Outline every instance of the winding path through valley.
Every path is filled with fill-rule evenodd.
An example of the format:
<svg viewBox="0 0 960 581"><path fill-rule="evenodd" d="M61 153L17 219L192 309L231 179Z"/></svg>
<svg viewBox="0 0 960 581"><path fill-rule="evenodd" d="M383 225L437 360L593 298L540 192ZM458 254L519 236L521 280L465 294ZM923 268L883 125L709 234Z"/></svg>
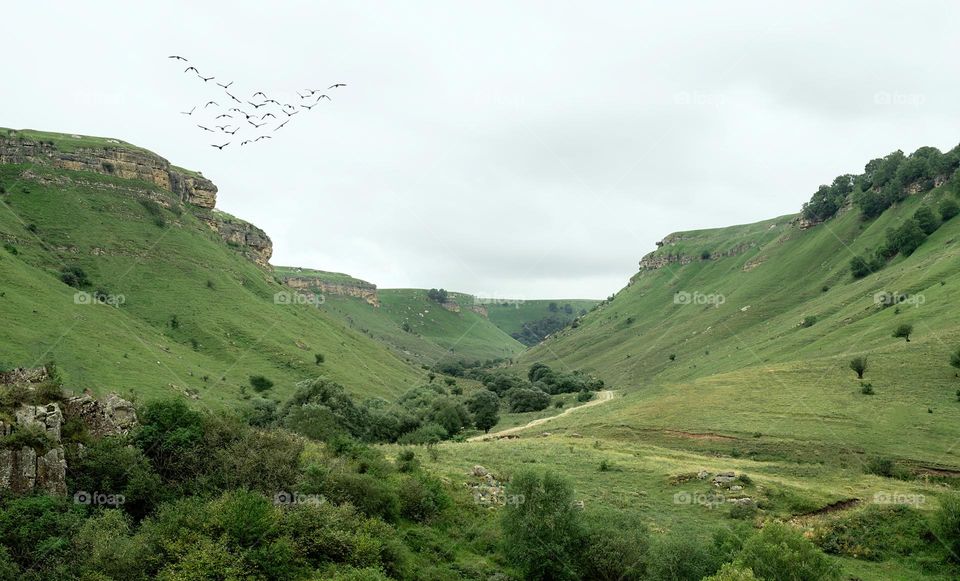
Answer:
<svg viewBox="0 0 960 581"><path fill-rule="evenodd" d="M523 425L510 428L492 433L484 434L472 437L466 441L470 442L485 441L516 433L531 428L535 427L585 408L605 403L611 401L615 395L615 391L611 390L604 390L596 393L596 397L592 400L579 406L569 408L559 414L533 420Z"/></svg>

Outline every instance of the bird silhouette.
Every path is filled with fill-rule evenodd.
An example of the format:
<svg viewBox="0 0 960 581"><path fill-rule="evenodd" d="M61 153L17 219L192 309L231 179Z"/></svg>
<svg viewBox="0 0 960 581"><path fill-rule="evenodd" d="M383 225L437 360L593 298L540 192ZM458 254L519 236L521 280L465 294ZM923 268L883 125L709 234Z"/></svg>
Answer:
<svg viewBox="0 0 960 581"><path fill-rule="evenodd" d="M242 103L242 101L238 99L238 98L226 91L224 92L234 101L238 103Z"/></svg>
<svg viewBox="0 0 960 581"><path fill-rule="evenodd" d="M233 135L241 128L237 127L232 131L228 131L224 130L224 133L228 134Z"/></svg>
<svg viewBox="0 0 960 581"><path fill-rule="evenodd" d="M248 101L247 103L257 109L266 105L266 103L255 104L255 103Z"/></svg>
<svg viewBox="0 0 960 581"><path fill-rule="evenodd" d="M266 118L267 117L276 118L274 114L269 112L267 113L265 113L262 117L261 115L261 120Z"/></svg>
<svg viewBox="0 0 960 581"><path fill-rule="evenodd" d="M332 101L332 100L329 96L325 94L320 94L322 95L318 96L317 101L314 103L319 103L320 100L324 98L325 98Z"/></svg>
<svg viewBox="0 0 960 581"><path fill-rule="evenodd" d="M211 146L217 148L217 149L222 151L224 148L230 144L230 142L228 142L222 145L211 144Z"/></svg>
<svg viewBox="0 0 960 581"><path fill-rule="evenodd" d="M198 74L199 74L198 70L193 66L190 66L184 70L184 73L191 71L193 71Z"/></svg>
<svg viewBox="0 0 960 581"><path fill-rule="evenodd" d="M331 89L348 86L344 83L336 83L327 88L329 89L327 90Z"/></svg>
<svg viewBox="0 0 960 581"><path fill-rule="evenodd" d="M181 56L176 55L172 55L167 57L170 59L180 60L186 62L187 62L187 59Z"/></svg>
<svg viewBox="0 0 960 581"><path fill-rule="evenodd" d="M215 119L226 118L233 118L233 116L228 114L222 114L215 117Z"/></svg>
<svg viewBox="0 0 960 581"><path fill-rule="evenodd" d="M194 106L190 111L186 112L181 112L181 114L188 115L192 115L196 108L196 106Z"/></svg>
<svg viewBox="0 0 960 581"><path fill-rule="evenodd" d="M198 73L198 77L204 81L205 82L207 82L214 79L216 77L212 76L208 77L204 77Z"/></svg>
<svg viewBox="0 0 960 581"><path fill-rule="evenodd" d="M289 111L283 111L283 113L290 117L299 113L299 111L287 112Z"/></svg>
<svg viewBox="0 0 960 581"><path fill-rule="evenodd" d="M197 127L198 127L206 131L213 132L215 131L204 126L198 124Z"/></svg>
<svg viewBox="0 0 960 581"><path fill-rule="evenodd" d="M277 131L288 123L289 123L290 119L288 119L282 123L275 128L274 131Z"/></svg>
<svg viewBox="0 0 960 581"><path fill-rule="evenodd" d="M240 145L243 146L247 144L252 143L252 140L244 140L246 141L242 141Z"/></svg>
<svg viewBox="0 0 960 581"><path fill-rule="evenodd" d="M254 98L258 95L261 95L265 100L267 97L267 95L260 91L258 91L252 95L252 98Z"/></svg>
<svg viewBox="0 0 960 581"><path fill-rule="evenodd" d="M215 105L219 107L219 104L214 101L210 100L212 101L208 101L204 106L204 108L206 108L211 105Z"/></svg>
<svg viewBox="0 0 960 581"><path fill-rule="evenodd" d="M272 137L268 135L264 135L258 137L254 140L255 142L264 139L272 139Z"/></svg>
<svg viewBox="0 0 960 581"><path fill-rule="evenodd" d="M271 103L275 104L279 106L280 104L279 102L273 99L267 99L266 98L265 103Z"/></svg>
<svg viewBox="0 0 960 581"><path fill-rule="evenodd" d="M258 128L264 125L266 125L266 123L262 123L258 124L248 119L248 122L256 128Z"/></svg>
<svg viewBox="0 0 960 581"><path fill-rule="evenodd" d="M295 93L302 99L312 96L312 94L313 93L309 92L305 94L302 94L298 91Z"/></svg>
<svg viewBox="0 0 960 581"><path fill-rule="evenodd" d="M216 128L221 130L222 131L226 131L226 128L230 127L232 125L228 124L226 125L219 125L215 126Z"/></svg>
<svg viewBox="0 0 960 581"><path fill-rule="evenodd" d="M316 103L312 104L314 105L301 105L301 107L308 110L312 110L316 105Z"/></svg>
<svg viewBox="0 0 960 581"><path fill-rule="evenodd" d="M219 86L225 89L229 88L233 83L233 81L230 82L226 84L216 83Z"/></svg>

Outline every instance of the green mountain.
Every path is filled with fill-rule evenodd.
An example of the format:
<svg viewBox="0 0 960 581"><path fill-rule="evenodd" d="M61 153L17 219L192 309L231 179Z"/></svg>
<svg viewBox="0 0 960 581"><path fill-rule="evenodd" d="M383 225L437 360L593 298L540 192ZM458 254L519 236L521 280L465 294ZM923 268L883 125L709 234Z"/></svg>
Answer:
<svg viewBox="0 0 960 581"><path fill-rule="evenodd" d="M216 186L200 174L178 168L153 153L113 139L1 129L0 134L0 316L0 364L26 367L54 359L71 385L96 392L134 391L143 398L185 393L205 405L217 407L251 397L250 375L264 375L276 384L267 397L285 398L296 381L323 374L361 395L392 397L417 383L421 374L379 343L343 324L341 320L278 281L268 263L273 248L266 234L254 226L215 209Z"/></svg>
<svg viewBox="0 0 960 581"><path fill-rule="evenodd" d="M955 442L960 435L959 379L949 360L960 346L960 219L951 216L958 189L958 150L932 157L926 147L907 158L883 180L875 159L860 176L842 176L833 183L845 185L832 200L834 211L819 215L810 208L822 204L831 187L823 186L802 213L740 226L669 234L642 262L626 287L570 328L560 332L522 357L525 364L539 361L563 368L585 368L622 389L626 397L591 411L590 425L577 428L628 440L657 436L687 446L761 453L814 448L816 459L841 455L884 454L920 468L960 468ZM848 364L856 356L867 357L867 394ZM889 206L875 218L868 211L876 196L888 196ZM869 268L854 278L850 262L860 256ZM902 325L913 326L909 341L892 335ZM702 438L675 438L669 434L707 434ZM916 168L918 158L933 159Z"/></svg>

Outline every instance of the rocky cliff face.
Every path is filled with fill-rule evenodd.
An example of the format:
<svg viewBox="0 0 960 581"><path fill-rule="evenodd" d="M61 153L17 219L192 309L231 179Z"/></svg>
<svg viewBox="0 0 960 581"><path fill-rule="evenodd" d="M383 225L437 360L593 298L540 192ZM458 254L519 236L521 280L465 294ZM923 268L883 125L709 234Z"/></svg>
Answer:
<svg viewBox="0 0 960 581"><path fill-rule="evenodd" d="M705 259L699 255L695 256L678 252L664 252L659 250L649 253L642 258L639 264L640 270L655 270L672 264L681 265L686 265L698 260L710 260L720 258L737 256L756 246L755 242L747 242L736 245L728 250L713 253L709 258ZM678 241L687 239L681 234L672 234L656 244L660 249L672 246Z"/></svg>
<svg viewBox="0 0 960 581"><path fill-rule="evenodd" d="M133 405L115 394L111 394L101 401L85 395L68 398L61 402L52 402L36 405L22 403L12 411L13 420L0 420L0 436L4 440L0 450L0 489L21 493L44 492L50 494L66 495L66 465L62 429L67 420L77 419L90 436L98 437L125 434L138 424ZM18 369L0 375L0 390L24 390L28 394L35 392L36 385L47 381L49 377L44 368L32 369ZM20 445L11 445L16 432L27 432L45 435L45 443L34 442Z"/></svg>
<svg viewBox="0 0 960 581"><path fill-rule="evenodd" d="M215 210L209 212L197 213L198 217L219 234L222 239L229 245L239 249L250 259L263 268L270 268L269 261L272 255L272 241L263 230L247 222Z"/></svg>
<svg viewBox="0 0 960 581"><path fill-rule="evenodd" d="M319 293L360 298L375 307L379 307L380 303L376 285L362 281L358 281L351 283L329 282L316 277L306 276L284 276L283 283L294 289Z"/></svg>
<svg viewBox="0 0 960 581"><path fill-rule="evenodd" d="M0 136L0 164L35 164L76 171L82 171L114 176L124 179L147 181L178 195L181 201L202 208L214 208L216 200L217 188L210 180L174 167L164 158L143 150L135 150L121 146L80 148L70 152L62 152L51 142L35 141L19 136Z"/></svg>

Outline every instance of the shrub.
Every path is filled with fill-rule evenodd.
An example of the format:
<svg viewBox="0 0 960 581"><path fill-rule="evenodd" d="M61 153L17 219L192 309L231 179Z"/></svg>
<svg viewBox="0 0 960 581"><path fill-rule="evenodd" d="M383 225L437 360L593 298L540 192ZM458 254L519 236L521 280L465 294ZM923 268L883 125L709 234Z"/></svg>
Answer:
<svg viewBox="0 0 960 581"><path fill-rule="evenodd" d="M402 480L398 488L400 513L403 517L416 522L425 522L439 515L450 502L439 481L432 477L420 475L407 477Z"/></svg>
<svg viewBox="0 0 960 581"><path fill-rule="evenodd" d="M872 384L868 383L861 385L861 393L865 395L874 395L874 390L872 386Z"/></svg>
<svg viewBox="0 0 960 581"><path fill-rule="evenodd" d="M140 426L134 435L134 442L148 458L156 471L166 480L173 480L191 478L198 474L203 460L201 451L204 437L204 423L201 414L189 408L182 399L151 401L139 413Z"/></svg>
<svg viewBox="0 0 960 581"><path fill-rule="evenodd" d="M90 286L90 281L86 273L80 266L73 265L71 266L66 266L61 270L60 277L61 281L69 286L80 289Z"/></svg>
<svg viewBox="0 0 960 581"><path fill-rule="evenodd" d="M660 581L689 580L698 580L715 572L720 564L718 559L698 536L695 531L687 530L677 530L657 540L651 547L647 564L648 574L648 579Z"/></svg>
<svg viewBox="0 0 960 581"><path fill-rule="evenodd" d="M512 497L523 498L524 502L509 504L504 510L502 520L503 544L508 560L518 568L525 579L547 579L558 580L579 578L574 570L581 534L579 515L573 507L573 489L570 483L559 475L548 471L542 476L528 471L517 473L508 485L507 494Z"/></svg>
<svg viewBox="0 0 960 581"><path fill-rule="evenodd" d="M879 476L891 478L895 476L895 464L893 460L889 458L878 457L874 457L869 460L865 466L865 472Z"/></svg>
<svg viewBox="0 0 960 581"><path fill-rule="evenodd" d="M161 479L150 463L146 455L139 449L129 445L125 438L105 437L87 443L82 453L72 454L67 458L70 468L68 481L70 490L97 491L107 494L122 495L125 499L122 509L138 518L144 517L162 501L165 495Z"/></svg>
<svg viewBox="0 0 960 581"><path fill-rule="evenodd" d="M845 511L829 518L814 530L812 541L828 553L873 561L879 561L900 556L919 555L928 547L926 542L930 529L925 517L920 511L905 505L874 505L867 506L861 510Z"/></svg>
<svg viewBox="0 0 960 581"><path fill-rule="evenodd" d="M873 270L867 260L860 256L856 256L850 260L850 268L852 276L856 279L862 278L872 273Z"/></svg>
<svg viewBox="0 0 960 581"><path fill-rule="evenodd" d="M937 218L928 206L922 206L914 213L913 218L917 223L922 231L928 236L934 232L939 228L940 224Z"/></svg>
<svg viewBox="0 0 960 581"><path fill-rule="evenodd" d="M382 518L388 521L395 521L400 515L400 502L397 492L390 483L372 474L359 474L347 472L334 472L326 476L319 490L308 490L307 493L318 493L322 494L331 501L338 504L349 503L368 516Z"/></svg>
<svg viewBox="0 0 960 581"><path fill-rule="evenodd" d="M577 401L583 403L581 402L586 402L592 400L594 396L593 392L585 390L578 393L577 397Z"/></svg>
<svg viewBox="0 0 960 581"><path fill-rule="evenodd" d="M320 353L315 353L314 356L315 360L315 364L319 366L325 362L325 358L324 354Z"/></svg>
<svg viewBox="0 0 960 581"><path fill-rule="evenodd" d="M538 411L548 408L550 401L550 396L539 389L513 388L506 393L511 412L523 412Z"/></svg>
<svg viewBox="0 0 960 581"><path fill-rule="evenodd" d="M131 535L131 520L119 510L107 510L86 520L80 529L74 542L78 556L83 556L80 568L85 579L107 578L111 579L144 580L150 578L145 562L154 561L158 555L153 552L154 548L142 538Z"/></svg>
<svg viewBox="0 0 960 581"><path fill-rule="evenodd" d="M913 326L909 324L902 324L897 326L891 335L896 338L904 338L906 342L910 342L910 336L913 331Z"/></svg>
<svg viewBox="0 0 960 581"><path fill-rule="evenodd" d="M808 328L814 325L817 321L817 317L812 315L804 318L801 322L800 326L804 328Z"/></svg>
<svg viewBox="0 0 960 581"><path fill-rule="evenodd" d="M473 416L474 425L486 433L491 428L497 424L499 420L499 413L500 401L496 394L487 390L479 390L470 397L467 402L467 407Z"/></svg>
<svg viewBox="0 0 960 581"><path fill-rule="evenodd" d="M865 372L867 368L867 358L864 356L858 356L850 360L849 365L850 369L854 371L857 375L858 379L862 379Z"/></svg>
<svg viewBox="0 0 960 581"><path fill-rule="evenodd" d="M810 541L804 538L801 533L781 523L771 522L766 525L761 532L746 541L736 561L739 565L750 568L761 579L793 580L808 579L827 580L840 578L840 566L833 562Z"/></svg>
<svg viewBox="0 0 960 581"><path fill-rule="evenodd" d="M960 369L960 347L956 351L951 354L950 359L950 365L955 368Z"/></svg>
<svg viewBox="0 0 960 581"><path fill-rule="evenodd" d="M947 198L942 200L938 208L941 218L944 222L948 221L960 213L960 207L954 200Z"/></svg>
<svg viewBox="0 0 960 581"><path fill-rule="evenodd" d="M646 561L649 548L649 538L645 524L634 516L614 513L605 513L594 517L585 523L581 555L580 578L604 581L638 581L645 579Z"/></svg>
<svg viewBox="0 0 960 581"><path fill-rule="evenodd" d="M274 382L262 375L253 375L255 376L250 376L249 381L250 384L253 389L258 392L263 392L270 389L274 386Z"/></svg>
<svg viewBox="0 0 960 581"><path fill-rule="evenodd" d="M952 491L940 498L940 507L935 518L935 525L938 537L947 547L954 562L960 562L960 517L960 495Z"/></svg>

